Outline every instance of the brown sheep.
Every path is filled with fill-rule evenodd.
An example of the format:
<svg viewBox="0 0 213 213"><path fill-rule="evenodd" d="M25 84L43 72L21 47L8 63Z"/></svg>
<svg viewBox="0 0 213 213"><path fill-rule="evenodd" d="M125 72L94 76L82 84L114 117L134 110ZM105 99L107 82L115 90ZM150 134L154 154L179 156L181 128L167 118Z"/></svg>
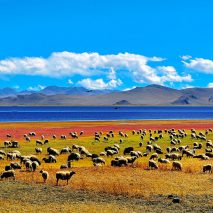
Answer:
<svg viewBox="0 0 213 213"><path fill-rule="evenodd" d="M182 171L182 164L180 162L176 161L175 160L172 164L172 170Z"/></svg>

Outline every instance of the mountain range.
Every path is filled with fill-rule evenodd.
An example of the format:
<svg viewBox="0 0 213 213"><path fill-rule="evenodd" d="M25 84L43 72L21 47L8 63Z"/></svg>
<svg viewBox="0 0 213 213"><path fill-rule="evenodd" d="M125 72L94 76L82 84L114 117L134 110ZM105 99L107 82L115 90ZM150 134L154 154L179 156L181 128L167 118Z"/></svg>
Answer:
<svg viewBox="0 0 213 213"><path fill-rule="evenodd" d="M174 106L178 105L187 106L213 106L213 88L189 88L180 90L167 87L159 85L150 85L143 87L137 87L133 89L126 91L98 90L89 90L85 88L81 87L66 87L50 86L40 90L41 91L28 91L28 90L19 92L14 89L10 88L6 88L0 89L0 106L30 106L34 105L47 106L51 105L58 106L56 105L65 106L110 106L117 105L119 106L124 105L135 106L133 105L152 106L160 106L165 105Z"/></svg>

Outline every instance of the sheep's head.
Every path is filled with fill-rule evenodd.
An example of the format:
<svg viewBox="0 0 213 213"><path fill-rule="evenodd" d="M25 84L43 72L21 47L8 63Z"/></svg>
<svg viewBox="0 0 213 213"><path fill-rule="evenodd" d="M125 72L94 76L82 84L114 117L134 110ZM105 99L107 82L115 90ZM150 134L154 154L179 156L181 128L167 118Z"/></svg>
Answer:
<svg viewBox="0 0 213 213"><path fill-rule="evenodd" d="M75 171L71 171L70 173L71 177L73 175L77 173Z"/></svg>

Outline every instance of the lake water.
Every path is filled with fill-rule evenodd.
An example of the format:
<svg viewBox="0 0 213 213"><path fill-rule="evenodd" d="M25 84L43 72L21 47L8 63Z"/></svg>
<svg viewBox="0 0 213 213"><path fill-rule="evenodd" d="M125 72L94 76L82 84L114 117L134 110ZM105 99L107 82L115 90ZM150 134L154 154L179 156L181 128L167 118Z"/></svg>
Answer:
<svg viewBox="0 0 213 213"><path fill-rule="evenodd" d="M161 120L169 120L198 119L202 120L209 119L213 119L213 107L126 107L120 106L122 107L0 107L0 122L8 122L17 121L21 122L26 121L72 121L95 120L154 120L152 119Z"/></svg>

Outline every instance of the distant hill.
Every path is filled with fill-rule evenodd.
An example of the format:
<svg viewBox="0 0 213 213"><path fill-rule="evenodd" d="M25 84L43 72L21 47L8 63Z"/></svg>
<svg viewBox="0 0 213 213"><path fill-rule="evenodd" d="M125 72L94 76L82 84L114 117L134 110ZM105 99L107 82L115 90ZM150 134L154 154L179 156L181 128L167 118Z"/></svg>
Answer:
<svg viewBox="0 0 213 213"><path fill-rule="evenodd" d="M12 89L8 88L2 89L0 91L0 106L41 105L55 105L82 106L100 106L109 105L113 106L118 105L129 105L133 106L136 105L149 106L147 105L158 106L165 105L174 106L178 105L183 106L201 106L205 105L209 106L213 106L213 88L193 88L178 90L163 86L157 85L150 85L145 87L137 87L131 90L125 91L96 90L89 90L85 88L81 87L61 87L53 86L47 87L39 91L27 91L17 92Z"/></svg>

